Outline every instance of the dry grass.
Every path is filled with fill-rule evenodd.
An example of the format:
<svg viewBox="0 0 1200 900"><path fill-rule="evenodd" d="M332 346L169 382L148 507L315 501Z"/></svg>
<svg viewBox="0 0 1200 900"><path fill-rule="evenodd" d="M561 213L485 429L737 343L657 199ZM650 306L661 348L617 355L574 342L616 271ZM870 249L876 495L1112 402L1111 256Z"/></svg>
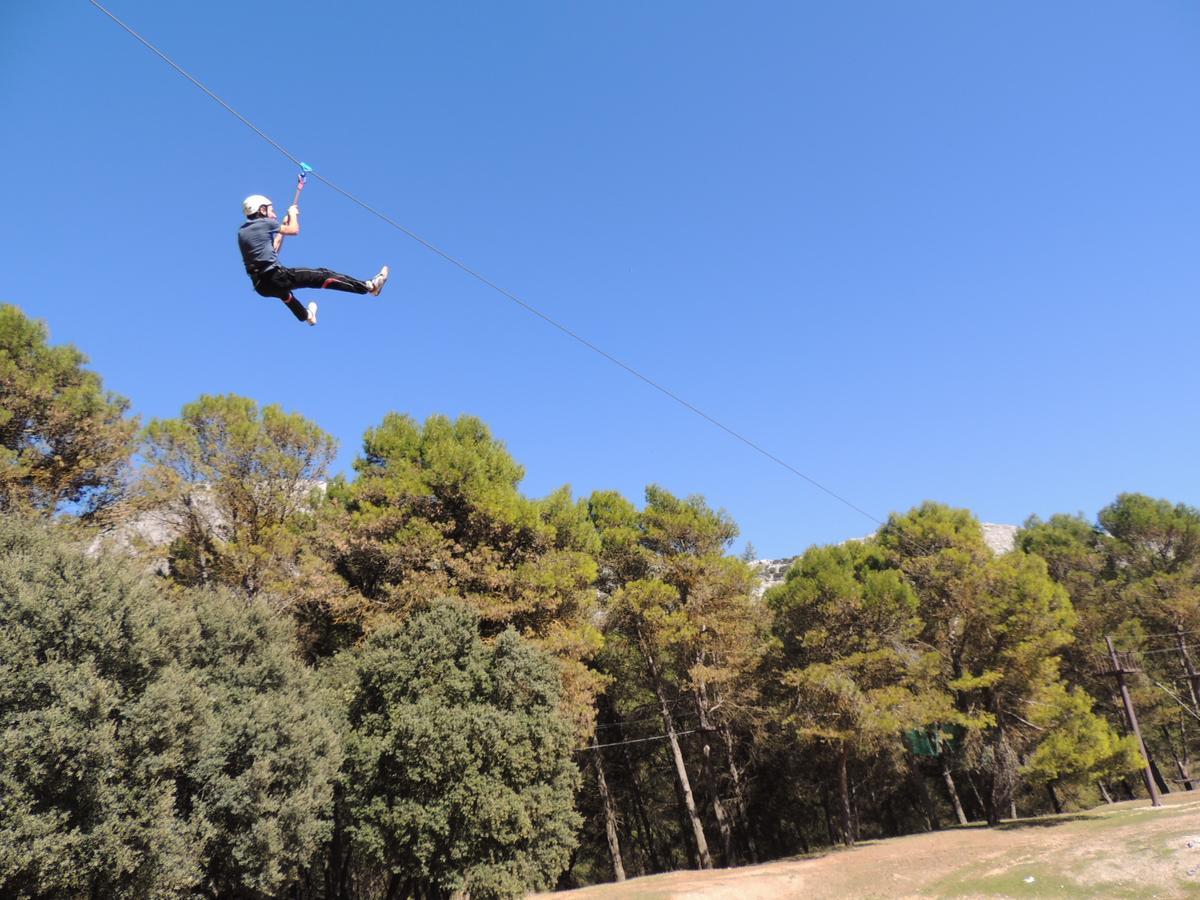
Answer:
<svg viewBox="0 0 1200 900"><path fill-rule="evenodd" d="M694 900L780 900L784 898L1022 897L1151 898L1200 897L1200 795L1176 792L1165 798L1165 807L1154 811L1146 800L1105 806L1086 812L1010 822L994 829L976 826L864 843L853 849L747 867L708 872L682 871L556 894L572 900Z"/></svg>

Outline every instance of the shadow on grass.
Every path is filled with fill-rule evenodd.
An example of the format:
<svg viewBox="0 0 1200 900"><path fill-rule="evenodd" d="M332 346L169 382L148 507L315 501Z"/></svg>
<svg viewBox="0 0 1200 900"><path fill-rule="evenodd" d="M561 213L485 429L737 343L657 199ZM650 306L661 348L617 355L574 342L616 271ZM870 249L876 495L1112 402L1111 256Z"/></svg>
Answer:
<svg viewBox="0 0 1200 900"><path fill-rule="evenodd" d="M1094 816L1083 814L1074 814L1070 815L1062 815L1041 817L1003 822L995 827L996 830L1013 830L1036 827L1041 828L1054 827L1075 821L1094 820Z"/></svg>

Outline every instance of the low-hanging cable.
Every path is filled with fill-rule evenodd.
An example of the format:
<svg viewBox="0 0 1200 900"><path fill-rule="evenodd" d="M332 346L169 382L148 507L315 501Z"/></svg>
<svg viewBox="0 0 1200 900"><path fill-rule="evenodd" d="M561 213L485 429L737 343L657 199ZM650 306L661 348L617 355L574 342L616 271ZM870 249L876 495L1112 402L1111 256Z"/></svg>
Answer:
<svg viewBox="0 0 1200 900"><path fill-rule="evenodd" d="M603 744L591 744L584 747L576 748L576 752L582 752L601 749L609 747L618 746L668 739L672 736L668 734L663 734L648 737L611 742ZM676 738L687 735L697 733L698 729L674 732Z"/></svg>
<svg viewBox="0 0 1200 900"><path fill-rule="evenodd" d="M634 725L643 724L649 722L662 723L662 719L661 715L656 715L638 719L622 720L596 724L593 728L598 729L622 728ZM672 717L681 721L691 718L695 714L688 714L680 715L676 714Z"/></svg>
<svg viewBox="0 0 1200 900"><path fill-rule="evenodd" d="M316 170L312 175L328 187L393 227L408 237L560 331L765 457L881 527L884 522L678 395L606 351L430 242L416 234L387 215L332 182ZM96 0L88 0L93 5L234 116L297 166L303 165L301 160L268 135L155 46Z"/></svg>
<svg viewBox="0 0 1200 900"><path fill-rule="evenodd" d="M1166 693L1186 712L1194 718L1200 721L1200 716L1173 691L1162 683L1152 679L1154 684L1156 685Z"/></svg>
<svg viewBox="0 0 1200 900"><path fill-rule="evenodd" d="M1181 635L1200 634L1200 629L1192 629L1188 630L1143 635L1142 638L1146 639L1168 637L1176 637Z"/></svg>
<svg viewBox="0 0 1200 900"><path fill-rule="evenodd" d="M1160 648L1142 649L1122 650L1118 652L1131 653L1141 655L1147 655L1167 653L1177 654L1181 651L1179 647L1172 647L1168 648ZM1200 648L1198 644L1184 645L1184 651Z"/></svg>

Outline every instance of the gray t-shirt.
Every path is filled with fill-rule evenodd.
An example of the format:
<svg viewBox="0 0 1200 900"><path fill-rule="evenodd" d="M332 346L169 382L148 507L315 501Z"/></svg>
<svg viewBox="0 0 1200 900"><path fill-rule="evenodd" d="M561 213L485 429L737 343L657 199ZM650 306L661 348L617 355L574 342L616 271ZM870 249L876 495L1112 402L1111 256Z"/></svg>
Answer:
<svg viewBox="0 0 1200 900"><path fill-rule="evenodd" d="M272 218L257 218L246 221L240 228L238 234L238 241L247 273L253 276L276 264L277 258L273 244L280 227L279 222Z"/></svg>

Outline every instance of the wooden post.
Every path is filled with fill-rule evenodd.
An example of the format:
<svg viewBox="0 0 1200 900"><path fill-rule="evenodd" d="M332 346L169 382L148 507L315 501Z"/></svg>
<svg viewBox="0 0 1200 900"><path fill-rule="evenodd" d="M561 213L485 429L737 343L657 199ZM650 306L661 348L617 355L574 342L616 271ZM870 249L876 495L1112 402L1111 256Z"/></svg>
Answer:
<svg viewBox="0 0 1200 900"><path fill-rule="evenodd" d="M1162 805L1158 789L1149 765L1149 756L1146 750L1141 734L1133 704L1125 680L1125 675L1137 671L1133 668L1128 669L1123 667L1114 648L1111 638L1106 635L1105 639L1114 671L1108 673L1116 678L1127 718L1140 750L1147 761L1147 765L1143 773L1153 807L1158 807Z"/></svg>

